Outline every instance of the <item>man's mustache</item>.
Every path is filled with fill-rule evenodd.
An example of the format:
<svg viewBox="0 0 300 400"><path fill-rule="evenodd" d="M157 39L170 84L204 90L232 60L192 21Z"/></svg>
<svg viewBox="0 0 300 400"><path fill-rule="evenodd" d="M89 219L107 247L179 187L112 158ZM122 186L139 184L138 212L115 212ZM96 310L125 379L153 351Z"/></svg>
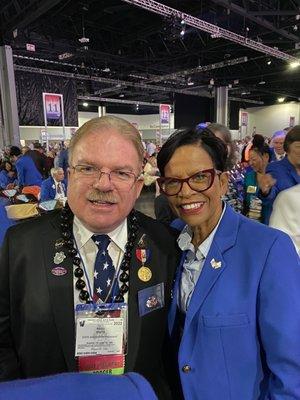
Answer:
<svg viewBox="0 0 300 400"><path fill-rule="evenodd" d="M117 203L119 201L109 192L103 192L96 190L98 191L93 191L89 193L87 199L90 201L96 201L113 203Z"/></svg>

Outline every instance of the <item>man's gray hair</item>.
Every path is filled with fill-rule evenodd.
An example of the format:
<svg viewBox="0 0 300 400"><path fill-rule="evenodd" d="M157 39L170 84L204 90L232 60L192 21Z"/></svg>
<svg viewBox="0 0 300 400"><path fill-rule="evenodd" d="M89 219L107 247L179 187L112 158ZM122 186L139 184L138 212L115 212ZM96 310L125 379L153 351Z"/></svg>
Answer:
<svg viewBox="0 0 300 400"><path fill-rule="evenodd" d="M138 154L141 163L143 162L144 154L144 149L142 143L141 136L139 132L132 124L125 120L121 118L113 116L104 116L100 117L94 118L88 121L79 128L71 139L68 151L69 165L73 164L72 163L72 158L74 149L79 141L86 135L93 132L100 132L104 130L111 129L115 130L122 135L128 138L128 140L132 142Z"/></svg>
<svg viewBox="0 0 300 400"><path fill-rule="evenodd" d="M60 167L53 167L55 168L51 168L50 173L53 178L55 176L53 175L57 173L62 170L64 170Z"/></svg>

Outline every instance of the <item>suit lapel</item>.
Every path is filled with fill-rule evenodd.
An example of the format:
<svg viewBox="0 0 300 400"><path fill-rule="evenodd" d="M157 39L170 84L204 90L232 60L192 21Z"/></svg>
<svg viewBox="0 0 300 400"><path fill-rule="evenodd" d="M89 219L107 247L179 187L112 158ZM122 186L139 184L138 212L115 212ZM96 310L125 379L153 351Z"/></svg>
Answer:
<svg viewBox="0 0 300 400"><path fill-rule="evenodd" d="M59 220L57 215L57 218L53 220L53 231L47 230L43 236L44 266L45 266L48 283L49 294L53 312L54 321L57 328L58 334L68 370L72 371L76 370L75 353L75 333L74 310L73 283L73 267L71 258L67 256L67 252L65 248L55 249L55 241L61 238L59 227ZM54 261L55 254L60 252L64 253L67 257L57 265ZM59 267L63 268L64 275L55 275L53 269Z"/></svg>
<svg viewBox="0 0 300 400"><path fill-rule="evenodd" d="M133 366L134 366L138 351L141 333L141 319L139 315L138 300L138 291L142 289L145 284L139 280L137 272L140 266L140 262L136 256L136 249L138 248L137 244L138 244L143 235L143 231L139 229L135 243L135 246L133 247L130 266L129 290L128 303L128 353L126 359L126 370L132 370Z"/></svg>
<svg viewBox="0 0 300 400"><path fill-rule="evenodd" d="M223 273L227 266L223 258L222 254L215 243L212 243L210 250L207 256L200 276L198 280L193 294L187 311L186 318L186 329L188 329L188 326L195 314L201 307L205 299L222 273Z"/></svg>
<svg viewBox="0 0 300 400"><path fill-rule="evenodd" d="M207 296L212 289L216 282L228 266L225 261L223 255L225 251L234 245L238 231L239 221L239 216L227 205L225 212L218 228L207 256L205 260L203 268L194 290L186 315L185 327L185 331L187 330L193 318L201 307ZM178 289L179 291L180 283Z"/></svg>

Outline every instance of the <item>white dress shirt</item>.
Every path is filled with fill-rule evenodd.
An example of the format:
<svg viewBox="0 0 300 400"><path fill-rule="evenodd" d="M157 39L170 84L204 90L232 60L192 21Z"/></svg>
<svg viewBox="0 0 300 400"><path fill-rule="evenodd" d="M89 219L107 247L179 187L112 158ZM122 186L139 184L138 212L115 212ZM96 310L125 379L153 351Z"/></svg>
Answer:
<svg viewBox="0 0 300 400"><path fill-rule="evenodd" d="M93 295L94 275L94 266L98 249L92 238L93 234L100 234L96 232L92 232L86 228L76 216L74 216L73 229L74 237L82 260L84 265L84 276L83 278L86 284L86 290L88 290L92 299ZM120 266L125 251L125 247L127 242L127 219L114 230L108 234L110 241L108 248L108 252L111 258L116 271L117 276L119 276ZM74 285L74 306L81 303L79 299L79 291L75 286L77 279L74 275L73 283ZM127 302L127 293L124 297Z"/></svg>
<svg viewBox="0 0 300 400"><path fill-rule="evenodd" d="M183 229L177 240L179 246L182 251L187 251L185 260L184 260L181 278L180 288L178 302L181 311L185 313L188 307L198 280L204 265L204 263L210 249L213 239L226 209L226 203L224 203L223 211L216 226L210 234L196 249L192 242L193 236L192 230L187 224Z"/></svg>

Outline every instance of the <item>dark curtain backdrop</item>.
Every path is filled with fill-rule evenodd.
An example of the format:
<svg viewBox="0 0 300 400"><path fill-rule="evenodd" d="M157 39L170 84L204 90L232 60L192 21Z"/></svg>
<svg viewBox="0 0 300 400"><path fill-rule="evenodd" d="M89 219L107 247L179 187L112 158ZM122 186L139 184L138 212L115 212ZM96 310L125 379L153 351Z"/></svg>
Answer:
<svg viewBox="0 0 300 400"><path fill-rule="evenodd" d="M229 101L229 129L238 130L239 128L239 109L242 107L241 102L235 101Z"/></svg>
<svg viewBox="0 0 300 400"><path fill-rule="evenodd" d="M184 127L194 127L201 122L213 121L213 103L214 99L206 98L207 97L190 96L188 95L175 93L175 128L178 129Z"/></svg>
<svg viewBox="0 0 300 400"><path fill-rule="evenodd" d="M17 96L19 119L19 124L29 126L44 126L43 101L42 92L61 94L63 94L64 108L65 126L78 126L78 109L76 84L75 80L66 78L20 71L15 71L16 88ZM57 120L48 120L48 126L62 126L61 118Z"/></svg>

